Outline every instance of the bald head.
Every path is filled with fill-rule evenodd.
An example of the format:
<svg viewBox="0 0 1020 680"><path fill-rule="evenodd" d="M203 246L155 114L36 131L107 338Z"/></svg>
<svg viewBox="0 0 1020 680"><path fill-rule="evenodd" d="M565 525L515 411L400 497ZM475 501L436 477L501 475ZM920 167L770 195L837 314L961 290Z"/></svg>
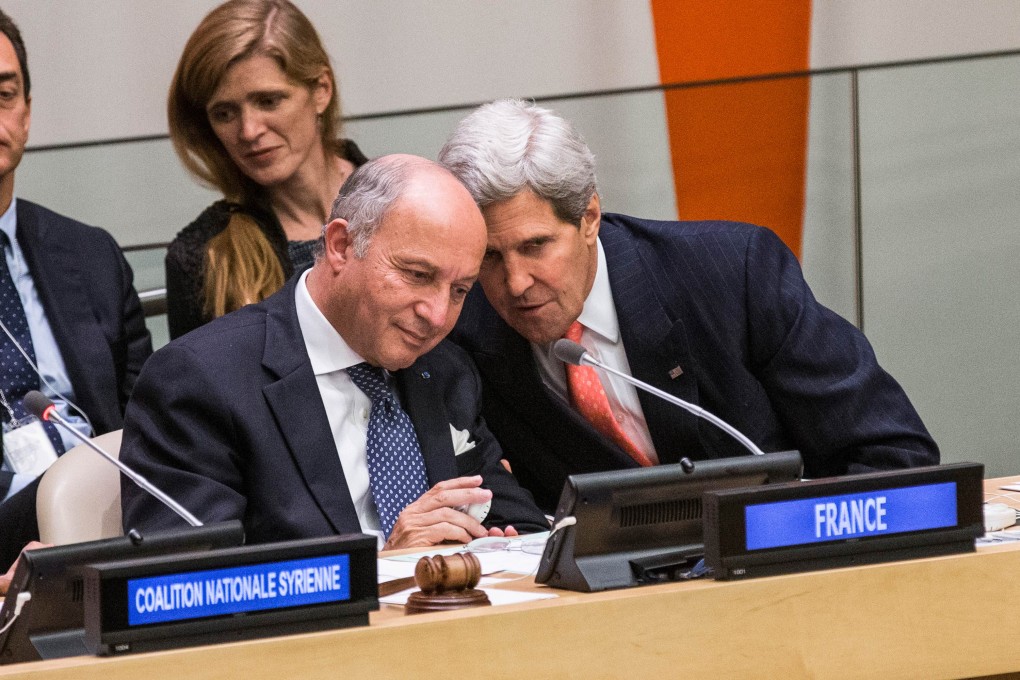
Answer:
<svg viewBox="0 0 1020 680"><path fill-rule="evenodd" d="M417 183L427 178L442 184L446 180L455 183L449 186L455 193L464 187L450 172L438 164L422 157L406 154L393 154L377 158L356 169L344 184L333 204L329 221L341 219L346 221L358 257L364 256L372 237L390 208Z"/></svg>
<svg viewBox="0 0 1020 680"><path fill-rule="evenodd" d="M456 322L468 291L477 279L486 243L485 221L468 191L452 174L431 161L414 156L398 155L381 157L359 168L346 182L333 207L331 219L324 229L323 250L307 279L308 292L325 317L353 350L369 363L392 370L404 368L440 343Z"/></svg>

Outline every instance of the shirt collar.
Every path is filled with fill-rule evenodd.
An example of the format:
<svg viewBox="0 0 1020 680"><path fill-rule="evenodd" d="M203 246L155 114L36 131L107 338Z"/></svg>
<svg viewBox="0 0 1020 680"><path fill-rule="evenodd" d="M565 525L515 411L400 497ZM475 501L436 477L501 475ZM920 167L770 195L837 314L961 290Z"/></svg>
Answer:
<svg viewBox="0 0 1020 680"><path fill-rule="evenodd" d="M16 228L17 224L16 217L16 198L12 197L10 205L0 218L0 230L7 235L9 244L13 244L16 242Z"/></svg>
<svg viewBox="0 0 1020 680"><path fill-rule="evenodd" d="M295 287L295 304L299 324L314 375L320 375L342 370L364 361L344 340L313 301L307 288L306 280L310 270L306 270L301 276Z"/></svg>
<svg viewBox="0 0 1020 680"><path fill-rule="evenodd" d="M612 343L618 343L620 335L619 324L609 279L604 250L601 241L597 238L597 251L598 255L596 275L591 289L578 320L588 329L597 333Z"/></svg>

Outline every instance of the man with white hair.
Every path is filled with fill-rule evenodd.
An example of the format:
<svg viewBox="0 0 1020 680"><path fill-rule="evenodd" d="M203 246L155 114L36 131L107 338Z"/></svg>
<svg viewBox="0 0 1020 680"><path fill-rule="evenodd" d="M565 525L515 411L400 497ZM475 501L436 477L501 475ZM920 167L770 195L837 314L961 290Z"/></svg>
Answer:
<svg viewBox="0 0 1020 680"><path fill-rule="evenodd" d="M579 342L598 360L722 417L766 451L800 449L808 476L814 477L938 463L938 450L900 386L878 364L869 342L855 327L815 301L793 253L768 229L734 222L663 222L601 212L593 155L571 124L550 111L519 100L501 100L480 107L461 122L440 153L440 161L466 184L485 217L489 239L478 282L451 337L471 353L483 378L483 413L519 480L546 510L553 508L568 474L746 454L742 445L711 424L589 367L567 367L552 355L552 343L563 337Z"/></svg>

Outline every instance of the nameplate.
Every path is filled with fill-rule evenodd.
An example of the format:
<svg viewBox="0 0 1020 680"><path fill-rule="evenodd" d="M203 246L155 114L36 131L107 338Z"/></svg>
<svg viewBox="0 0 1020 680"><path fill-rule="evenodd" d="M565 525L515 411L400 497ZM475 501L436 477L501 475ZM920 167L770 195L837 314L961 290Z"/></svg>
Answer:
<svg viewBox="0 0 1020 680"><path fill-rule="evenodd" d="M114 654L367 624L368 611L378 609L376 578L376 538L355 535L231 548L163 558L139 559L91 565L85 569L85 614L86 644L93 653Z"/></svg>
<svg viewBox="0 0 1020 680"><path fill-rule="evenodd" d="M213 570L179 573L163 576L127 580L128 625L132 626L302 606L331 602L344 602L350 599L350 558L346 553L327 556Z"/></svg>
<svg viewBox="0 0 1020 680"><path fill-rule="evenodd" d="M982 501L983 466L976 464L957 464L901 471L878 473L708 493L704 494L706 562L716 578L730 579L927 556L974 550L974 539L983 534Z"/></svg>

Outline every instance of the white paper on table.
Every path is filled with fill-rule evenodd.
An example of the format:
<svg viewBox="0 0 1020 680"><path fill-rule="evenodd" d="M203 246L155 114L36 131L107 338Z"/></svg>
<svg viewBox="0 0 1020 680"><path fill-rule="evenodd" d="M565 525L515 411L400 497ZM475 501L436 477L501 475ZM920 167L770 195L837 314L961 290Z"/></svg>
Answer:
<svg viewBox="0 0 1020 680"><path fill-rule="evenodd" d="M382 583L391 580L413 576L415 571L416 562L400 562L387 559L377 559L378 583Z"/></svg>
<svg viewBox="0 0 1020 680"><path fill-rule="evenodd" d="M491 574L503 571L508 571L523 574L536 573L541 559L541 555L536 555L514 550L502 550L488 553L474 553L479 560L481 564L483 574Z"/></svg>
<svg viewBox="0 0 1020 680"><path fill-rule="evenodd" d="M479 560L483 576L503 571L509 571L522 574L536 573L542 555L527 553L521 550L497 550L490 552L472 551ZM447 556L465 551L464 546L445 548L434 548L412 553L377 559L377 565L380 583L386 581L414 575L414 568L421 557L440 555ZM526 540L530 542L547 537L549 532L510 538L511 543L518 543Z"/></svg>
<svg viewBox="0 0 1020 680"><path fill-rule="evenodd" d="M982 537L976 539L976 545L993 545L1020 541L1020 532L1016 531L1001 530L1001 531L988 532Z"/></svg>

